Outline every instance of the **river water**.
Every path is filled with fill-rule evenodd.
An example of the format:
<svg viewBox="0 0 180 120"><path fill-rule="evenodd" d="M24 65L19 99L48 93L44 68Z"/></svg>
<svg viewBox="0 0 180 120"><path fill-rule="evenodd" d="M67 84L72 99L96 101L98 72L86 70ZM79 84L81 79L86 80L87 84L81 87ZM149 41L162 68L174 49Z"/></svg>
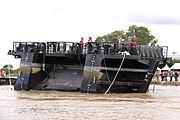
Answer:
<svg viewBox="0 0 180 120"><path fill-rule="evenodd" d="M180 120L180 86L166 86L156 85L153 93L154 86L152 84L149 88L149 92L145 93L131 93L125 94L127 93L115 94L93 94L74 92L47 91L15 91L10 89L9 86L0 86L0 120Z"/></svg>

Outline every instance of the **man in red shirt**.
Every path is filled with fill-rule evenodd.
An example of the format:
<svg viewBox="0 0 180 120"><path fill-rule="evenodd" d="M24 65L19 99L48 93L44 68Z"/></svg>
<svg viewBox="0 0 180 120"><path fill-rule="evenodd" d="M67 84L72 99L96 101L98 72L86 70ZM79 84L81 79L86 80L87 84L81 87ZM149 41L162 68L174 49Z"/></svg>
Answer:
<svg viewBox="0 0 180 120"><path fill-rule="evenodd" d="M133 38L129 43L129 44L132 48L136 48L137 43L136 42Z"/></svg>
<svg viewBox="0 0 180 120"><path fill-rule="evenodd" d="M131 54L133 55L137 54L136 48L137 44L135 40L133 39L129 42L129 46L131 46L130 51Z"/></svg>
<svg viewBox="0 0 180 120"><path fill-rule="evenodd" d="M83 46L84 42L84 38L82 37L81 36L80 45Z"/></svg>

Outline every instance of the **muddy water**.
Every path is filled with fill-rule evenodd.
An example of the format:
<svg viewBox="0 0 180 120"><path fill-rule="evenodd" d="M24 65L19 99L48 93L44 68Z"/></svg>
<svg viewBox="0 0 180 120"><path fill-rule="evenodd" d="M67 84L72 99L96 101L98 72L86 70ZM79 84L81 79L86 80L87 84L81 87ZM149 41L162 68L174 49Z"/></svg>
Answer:
<svg viewBox="0 0 180 120"><path fill-rule="evenodd" d="M8 86L0 86L0 120L125 120L180 120L180 87L172 86L155 86L155 92L152 91L153 86L150 86L150 89L148 93L138 94L133 93L129 94L106 94L108 95L100 94L87 94L75 92L68 92L46 91L30 91L26 92L20 91L14 91L9 89Z"/></svg>

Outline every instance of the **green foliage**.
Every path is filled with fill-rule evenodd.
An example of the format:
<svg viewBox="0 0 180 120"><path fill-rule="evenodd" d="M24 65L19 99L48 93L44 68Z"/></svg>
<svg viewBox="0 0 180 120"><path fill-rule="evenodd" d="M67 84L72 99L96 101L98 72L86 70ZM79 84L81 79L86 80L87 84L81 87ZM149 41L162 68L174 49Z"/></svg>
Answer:
<svg viewBox="0 0 180 120"><path fill-rule="evenodd" d="M170 68L174 63L174 60L171 58L167 58L167 64Z"/></svg>
<svg viewBox="0 0 180 120"><path fill-rule="evenodd" d="M17 76L19 72L19 68L11 71L11 76Z"/></svg>
<svg viewBox="0 0 180 120"><path fill-rule="evenodd" d="M123 30L115 31L110 34L105 35L97 37L95 41L98 42L124 42L128 43L130 40L134 39L136 40L138 44L147 45L157 45L158 41L152 34L151 36L151 32L148 29L148 28L141 26L139 27L135 25L131 25L133 26L129 26L128 30L126 32Z"/></svg>
<svg viewBox="0 0 180 120"><path fill-rule="evenodd" d="M104 35L100 37L100 36L96 38L96 40L94 41L99 42L115 42L113 43L117 42L122 41L122 40L124 37L124 31L122 30L120 31L115 31L110 34Z"/></svg>
<svg viewBox="0 0 180 120"><path fill-rule="evenodd" d="M171 57L169 59L168 57L167 64L170 68L171 67L176 63L180 63L180 60L174 59Z"/></svg>
<svg viewBox="0 0 180 120"><path fill-rule="evenodd" d="M153 42L155 38L152 34L151 36L149 29L148 31L148 28L142 26L138 27L134 25L132 26L130 26L127 33L125 33L129 36L131 36L133 37L131 38L136 40L138 44L147 45L149 45L149 43Z"/></svg>
<svg viewBox="0 0 180 120"><path fill-rule="evenodd" d="M8 74L10 73L8 72L12 73L13 65L9 64L6 64L6 66L5 64L1 70L5 71L7 75Z"/></svg>
<svg viewBox="0 0 180 120"><path fill-rule="evenodd" d="M7 64L2 67L4 68L8 68L6 69L10 68L8 69L13 69L13 65L9 64Z"/></svg>

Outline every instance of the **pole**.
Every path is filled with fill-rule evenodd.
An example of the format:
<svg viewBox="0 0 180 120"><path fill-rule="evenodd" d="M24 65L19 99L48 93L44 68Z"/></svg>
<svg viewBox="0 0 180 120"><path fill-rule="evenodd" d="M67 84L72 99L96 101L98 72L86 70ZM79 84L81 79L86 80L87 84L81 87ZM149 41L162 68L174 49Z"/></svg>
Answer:
<svg viewBox="0 0 180 120"><path fill-rule="evenodd" d="M8 75L10 87L12 84L11 84L10 71L10 66L8 64Z"/></svg>
<svg viewBox="0 0 180 120"><path fill-rule="evenodd" d="M10 76L10 67L8 63L8 75L9 79L10 89L13 90L13 89Z"/></svg>
<svg viewBox="0 0 180 120"><path fill-rule="evenodd" d="M174 56L176 52L172 52L173 54L173 73L174 71L175 58Z"/></svg>

